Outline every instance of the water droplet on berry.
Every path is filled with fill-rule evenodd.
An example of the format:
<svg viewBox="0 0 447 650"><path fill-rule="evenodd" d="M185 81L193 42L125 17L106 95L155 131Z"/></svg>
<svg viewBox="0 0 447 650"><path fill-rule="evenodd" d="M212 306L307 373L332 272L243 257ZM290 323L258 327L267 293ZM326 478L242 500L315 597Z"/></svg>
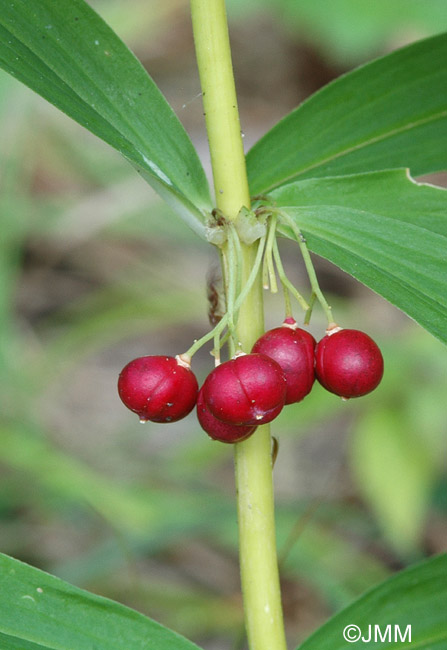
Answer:
<svg viewBox="0 0 447 650"><path fill-rule="evenodd" d="M251 354L237 353L233 359L222 364L214 369L207 378L203 387L203 397L212 415L226 424L240 426L262 424L272 421L284 407L286 392L285 377L279 365L273 359L261 354Z"/></svg>

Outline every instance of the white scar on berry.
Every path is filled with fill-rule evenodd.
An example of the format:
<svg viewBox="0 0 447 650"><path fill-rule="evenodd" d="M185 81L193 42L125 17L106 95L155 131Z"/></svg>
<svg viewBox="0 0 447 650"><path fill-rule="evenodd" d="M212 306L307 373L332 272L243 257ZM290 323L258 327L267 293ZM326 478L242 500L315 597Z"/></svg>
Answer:
<svg viewBox="0 0 447 650"><path fill-rule="evenodd" d="M183 353L184 354L176 355L175 358L176 360L179 365L185 368L190 369L191 365L191 359L187 354Z"/></svg>
<svg viewBox="0 0 447 650"><path fill-rule="evenodd" d="M330 322L326 330L326 334L329 336L330 336L342 330L343 328L338 325L337 323L333 322L331 324Z"/></svg>

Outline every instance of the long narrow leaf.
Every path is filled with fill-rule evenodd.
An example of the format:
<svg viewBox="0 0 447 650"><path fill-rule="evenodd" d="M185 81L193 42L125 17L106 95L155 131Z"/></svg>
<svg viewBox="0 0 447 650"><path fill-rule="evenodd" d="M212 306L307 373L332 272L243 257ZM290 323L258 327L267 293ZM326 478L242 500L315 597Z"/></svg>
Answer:
<svg viewBox="0 0 447 650"><path fill-rule="evenodd" d="M317 179L293 183L271 193L275 202L291 215L306 236L310 250L330 260L398 307L443 341L447 342L446 322L447 312L447 191L427 185L414 184L402 169L388 172L355 175L344 178ZM283 233L292 237L291 231L284 227Z"/></svg>
<svg viewBox="0 0 447 650"><path fill-rule="evenodd" d="M265 193L286 182L301 178L344 175L390 168L410 167L413 177L447 168L447 65L447 33L411 45L357 69L331 83L315 94L282 120L257 143L246 156L252 194Z"/></svg>
<svg viewBox="0 0 447 650"><path fill-rule="evenodd" d="M375 213L423 228L447 237L447 193L445 189L427 184L415 182L405 169L391 170L307 180L300 181L285 185L271 193L277 205L314 206L331 205Z"/></svg>
<svg viewBox="0 0 447 650"><path fill-rule="evenodd" d="M331 619L300 646L298 650L344 650L350 645L359 645L373 649L386 648L418 648L418 650L444 650L447 646L447 619L445 615L445 607L447 600L447 555L442 555L410 568L394 576L370 591ZM411 626L411 643L408 637L407 626ZM371 642L362 641L362 637L368 639L371 633ZM376 631L376 625L382 636L382 642Z"/></svg>
<svg viewBox="0 0 447 650"><path fill-rule="evenodd" d="M179 121L155 84L138 61L117 36L83 0L0 0L0 66L122 153L166 200L171 203L197 232L203 236L203 214L210 206L208 185L195 149Z"/></svg>
<svg viewBox="0 0 447 650"><path fill-rule="evenodd" d="M49 650L121 650L125 648L147 650L199 650L196 645L132 609L77 588L57 578L7 556L0 554L0 571L2 587L0 591L0 638L2 650L45 648Z"/></svg>
<svg viewBox="0 0 447 650"><path fill-rule="evenodd" d="M44 646L40 644L36 644L31 642L25 641L16 637L13 637L8 635L0 634L0 646L5 650L42 650L42 648L48 648L48 646Z"/></svg>

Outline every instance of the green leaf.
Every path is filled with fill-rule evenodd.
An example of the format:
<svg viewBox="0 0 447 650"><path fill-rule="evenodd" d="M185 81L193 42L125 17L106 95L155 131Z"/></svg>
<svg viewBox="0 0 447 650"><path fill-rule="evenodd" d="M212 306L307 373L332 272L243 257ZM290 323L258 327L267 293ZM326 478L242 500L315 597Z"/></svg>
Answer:
<svg viewBox="0 0 447 650"><path fill-rule="evenodd" d="M24 641L23 639L19 639L16 637L12 637L8 635L0 634L0 640L1 644L0 646L6 650L40 650L44 647L42 645Z"/></svg>
<svg viewBox="0 0 447 650"><path fill-rule="evenodd" d="M447 191L432 186L413 183L402 169L386 172L355 175L343 178L316 179L292 183L272 192L272 197L295 221L306 237L309 249L328 259L394 304L441 340L447 343L447 332L445 326L447 315L446 266L447 258ZM281 232L293 238L290 230L283 228Z"/></svg>
<svg viewBox="0 0 447 650"><path fill-rule="evenodd" d="M447 194L445 189L427 184L415 182L405 169L390 170L320 179L310 179L285 185L271 193L277 205L314 206L339 206L358 210L364 212L373 212L400 221L420 227L447 237Z"/></svg>
<svg viewBox="0 0 447 650"><path fill-rule="evenodd" d="M132 609L102 597L97 596L75 587L57 578L0 553L0 570L2 586L0 593L0 642L3 650L44 648L50 650L121 650L125 648L155 650L198 650L196 645Z"/></svg>
<svg viewBox="0 0 447 650"><path fill-rule="evenodd" d="M210 208L209 190L205 175L193 145L181 124L155 84L138 61L117 36L83 0L14 0L0 0L0 66L123 154L152 186L173 206L195 231L204 236L203 213Z"/></svg>
<svg viewBox="0 0 447 650"><path fill-rule="evenodd" d="M442 555L410 568L389 579L363 596L341 612L320 628L300 646L298 650L345 650L349 644L342 638L345 627L356 625L367 639L370 624L373 629L373 640L367 645L368 649L412 647L421 650L444 650L447 642L447 619L445 615L445 604L447 600L447 555ZM374 625L380 626L381 631L385 635L387 625L391 625L392 641L389 645L380 641L374 642ZM404 635L407 626L411 624L411 644L406 643L394 643L396 624Z"/></svg>
<svg viewBox="0 0 447 650"><path fill-rule="evenodd" d="M357 69L331 83L315 94L282 120L259 141L247 154L247 164L252 194L266 193L286 182L301 178L344 175L390 168L410 167L413 176L446 169L447 163L447 66L434 63L447 60L447 34L443 34L409 46Z"/></svg>

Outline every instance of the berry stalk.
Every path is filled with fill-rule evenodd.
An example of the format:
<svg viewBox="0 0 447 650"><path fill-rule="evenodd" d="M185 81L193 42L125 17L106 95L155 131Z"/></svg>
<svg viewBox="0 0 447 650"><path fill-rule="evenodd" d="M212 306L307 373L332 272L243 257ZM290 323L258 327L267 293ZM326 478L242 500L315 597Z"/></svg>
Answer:
<svg viewBox="0 0 447 650"><path fill-rule="evenodd" d="M329 327L333 325L334 321L331 308L327 302L320 288L313 264L304 238L300 230L292 218L285 212L276 208L275 211L280 217L286 225L290 227L299 246L312 289L312 295L315 295L323 309L327 318ZM308 323L310 318L311 308L309 308L309 315L304 322Z"/></svg>
<svg viewBox="0 0 447 650"><path fill-rule="evenodd" d="M265 247L265 236L259 241L254 259L248 278L245 278L242 291L238 296L234 304L234 313L237 314L241 307L250 297L250 295L255 286L259 271ZM213 329L195 342L183 355L190 358L206 343L212 339L215 339L214 352L220 352L220 337L225 328L228 324L229 320L228 310L227 312ZM241 266L249 267L249 264L242 265L243 258L241 249ZM224 256L224 264L228 258ZM229 339L229 332L225 338ZM254 246L256 249L256 242Z"/></svg>
<svg viewBox="0 0 447 650"><path fill-rule="evenodd" d="M241 574L246 626L250 650L286 650L280 593L275 534L270 431L267 424L257 429L253 436L235 445L235 465L238 503L239 538ZM224 0L190 0L197 59L203 94L203 100L211 157L217 206L228 220L234 220L243 206L250 209L250 201L236 97ZM236 328L236 335L244 350L249 351L254 342L263 332L263 302L261 273L257 273L255 281L239 310ZM242 287L247 282L256 259L257 245L241 245L240 254ZM224 259L223 269L228 265L228 247L224 246L222 252Z"/></svg>
<svg viewBox="0 0 447 650"><path fill-rule="evenodd" d="M301 307L307 314L310 308L305 300L286 276L282 263L276 238L273 243L273 255L281 282L283 286L286 306L286 317L292 316L292 311L290 301L289 292L294 296Z"/></svg>

